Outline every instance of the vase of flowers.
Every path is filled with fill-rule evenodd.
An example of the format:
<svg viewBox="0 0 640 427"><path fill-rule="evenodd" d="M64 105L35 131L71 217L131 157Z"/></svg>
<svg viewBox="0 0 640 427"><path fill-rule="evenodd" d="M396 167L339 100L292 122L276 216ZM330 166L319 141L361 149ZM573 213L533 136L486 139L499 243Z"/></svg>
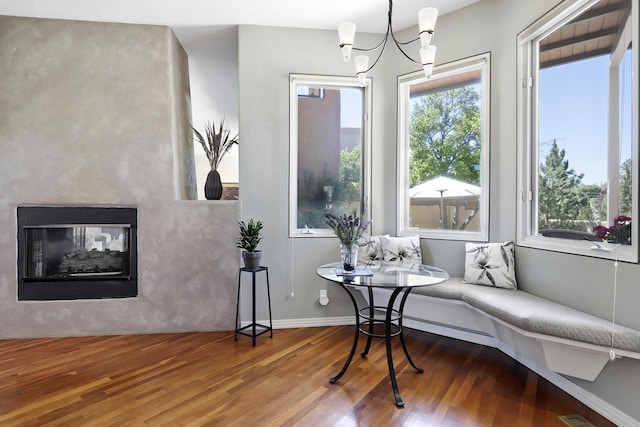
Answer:
<svg viewBox="0 0 640 427"><path fill-rule="evenodd" d="M631 217L623 215L619 215L614 218L613 225L607 227L600 225L594 227L593 230L597 238L610 243L614 243L624 245L631 245Z"/></svg>
<svg viewBox="0 0 640 427"><path fill-rule="evenodd" d="M203 148L208 158L211 170L208 173L204 189L206 200L220 200L223 188L220 176L217 170L222 159L227 152L231 149L233 145L239 144L238 133L234 137L230 137L230 131L224 128L224 118L217 129L214 122L209 122L205 123L205 137L192 126L191 127L198 141Z"/></svg>
<svg viewBox="0 0 640 427"><path fill-rule="evenodd" d="M326 224L334 231L340 242L341 263L345 272L355 271L357 263L358 244L358 240L362 235L370 223L370 221L366 221L357 215L355 211L350 215L345 214L338 216L328 213L324 214Z"/></svg>

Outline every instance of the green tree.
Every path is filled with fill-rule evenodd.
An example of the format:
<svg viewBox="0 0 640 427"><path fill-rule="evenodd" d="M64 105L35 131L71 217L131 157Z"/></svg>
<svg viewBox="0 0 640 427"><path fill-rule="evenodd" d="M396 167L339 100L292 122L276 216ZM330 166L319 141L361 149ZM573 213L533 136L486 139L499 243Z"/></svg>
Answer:
<svg viewBox="0 0 640 427"><path fill-rule="evenodd" d="M298 204L297 227L302 228L306 226L314 228L322 228L326 227L324 215L325 211L342 212L353 210L354 206L359 206L360 194L361 162L360 145L350 149L346 148L340 151L340 159L339 176L330 173L327 165L325 163L321 176L317 176L311 172L303 171L303 179L298 191Z"/></svg>
<svg viewBox="0 0 640 427"><path fill-rule="evenodd" d="M576 173L574 169L570 168L568 160L565 160L565 149L559 149L554 139L550 152L540 166L538 193L539 229L586 229L583 225L575 221L589 214L591 193L581 186L582 173Z"/></svg>
<svg viewBox="0 0 640 427"><path fill-rule="evenodd" d="M469 182L479 184L480 176L479 168L481 148L480 133L480 95L472 86L461 87L432 93L422 97L414 104L411 114L409 176L411 187L439 175L447 175Z"/></svg>
<svg viewBox="0 0 640 427"><path fill-rule="evenodd" d="M627 159L621 164L620 171L620 210L619 214L631 216L632 204L632 159Z"/></svg>
<svg viewBox="0 0 640 427"><path fill-rule="evenodd" d="M342 196L343 200L358 201L360 196L361 163L361 153L360 146L356 146L350 151L347 147L340 152L340 188L344 193Z"/></svg>

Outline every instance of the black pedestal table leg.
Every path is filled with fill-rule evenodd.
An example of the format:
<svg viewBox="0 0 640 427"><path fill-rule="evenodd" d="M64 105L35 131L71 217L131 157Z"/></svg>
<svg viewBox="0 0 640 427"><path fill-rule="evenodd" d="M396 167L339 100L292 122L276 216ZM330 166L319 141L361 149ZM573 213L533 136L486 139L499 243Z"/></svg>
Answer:
<svg viewBox="0 0 640 427"><path fill-rule="evenodd" d="M413 368L420 373L422 373L425 371L423 369L416 366L408 352L405 341L404 336L403 324L402 323L404 306L408 296L412 288L408 287L405 291L403 295L399 309L399 320L400 334L400 338L404 352L408 360Z"/></svg>
<svg viewBox="0 0 640 427"><path fill-rule="evenodd" d="M373 334L374 330L374 324L373 319L375 314L373 294L372 287L370 286L368 287L369 303L369 332L365 349L361 354L362 357L366 356L370 349Z"/></svg>
<svg viewBox="0 0 640 427"><path fill-rule="evenodd" d="M399 408L404 406L404 402L401 397L398 389L393 361L391 343L391 327L393 308L396 298L403 289L401 288L396 288L393 292L389 300L387 308L385 326L386 332L385 337L386 343L387 357L389 372L396 404Z"/></svg>
<svg viewBox="0 0 640 427"><path fill-rule="evenodd" d="M330 383L334 383L344 375L350 364L355 353L357 347L360 330L359 314L358 309L357 303L350 290L343 283L337 283L346 291L350 298L354 307L355 315L355 323L356 321L354 339L352 347L348 357L343 367L339 373L335 376L330 379Z"/></svg>

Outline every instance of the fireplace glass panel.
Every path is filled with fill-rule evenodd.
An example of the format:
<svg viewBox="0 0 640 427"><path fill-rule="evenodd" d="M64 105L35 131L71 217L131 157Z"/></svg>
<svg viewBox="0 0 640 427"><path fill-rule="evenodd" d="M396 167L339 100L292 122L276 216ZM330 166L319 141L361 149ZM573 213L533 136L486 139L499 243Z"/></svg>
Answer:
<svg viewBox="0 0 640 427"><path fill-rule="evenodd" d="M113 225L104 226L92 225L37 226L25 227L26 236L25 281L34 280L40 281L53 280L96 279L130 278L130 234L131 228L127 226Z"/></svg>

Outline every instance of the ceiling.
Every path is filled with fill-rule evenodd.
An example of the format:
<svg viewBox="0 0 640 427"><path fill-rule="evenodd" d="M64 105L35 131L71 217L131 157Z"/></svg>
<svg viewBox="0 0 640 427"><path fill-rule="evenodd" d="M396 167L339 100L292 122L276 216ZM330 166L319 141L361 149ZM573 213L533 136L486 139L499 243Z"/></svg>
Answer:
<svg viewBox="0 0 640 427"><path fill-rule="evenodd" d="M386 30L387 13L389 1L383 0L181 0L0 0L0 15L128 23L165 25L179 30L183 34L188 34L190 28L237 25L242 24L320 29L336 29L339 22L348 21L356 23L358 31L382 33ZM480 1L476 0L404 0L395 2L393 13L394 30L400 30L417 24L417 10L428 6L437 7L442 15Z"/></svg>

